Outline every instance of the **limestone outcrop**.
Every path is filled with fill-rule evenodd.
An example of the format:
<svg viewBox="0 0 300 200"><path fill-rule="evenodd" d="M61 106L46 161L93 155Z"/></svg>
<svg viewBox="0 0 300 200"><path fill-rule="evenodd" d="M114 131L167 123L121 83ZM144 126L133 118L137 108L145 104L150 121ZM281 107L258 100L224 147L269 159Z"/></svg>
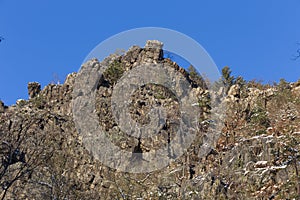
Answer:
<svg viewBox="0 0 300 200"><path fill-rule="evenodd" d="M83 65L80 72L70 74L62 85L50 84L42 89L39 83L28 83L29 100L20 100L16 105L5 106L0 100L0 198L9 199L298 199L300 192L299 178L300 162L299 146L300 140L300 97L296 87L283 89L275 86L263 89L245 85L234 84L229 90L227 97L222 95L224 88L212 92L206 87L199 86L188 71L163 56L163 43L156 41L148 41L145 47L132 46L124 55L113 54L102 61L92 59ZM146 153L168 146L177 133L181 123L191 124L189 120L190 115L185 115L181 110L185 109L190 113L199 113L190 127L195 138L181 156L175 158L165 167L145 173L131 173L108 167L92 151L107 144L93 139L94 150L85 145L89 135L82 133L90 127L78 127L74 113L77 105L83 110L90 107L97 118L96 124L103 129L110 142L125 152L134 153L141 153L142 157L132 157L131 168L139 168L147 158ZM134 138L123 131L117 114L122 115L122 109L113 103L123 103L128 111L128 121L152 129L159 127L159 132L145 139L141 134ZM125 83L134 85L143 79L150 79L151 73L147 73L148 77L138 76L137 73L141 66L158 69L158 64L164 71L155 80L160 83L160 77L167 73L173 79L164 82L168 87L153 83L125 87ZM225 116L222 121L212 118L219 115L214 108L217 104L223 109ZM116 91L120 91L120 97L128 95L122 92L122 87L133 92L125 99L116 99ZM170 159L176 156L176 149L169 148L168 155ZM93 119L88 115L84 115L85 119ZM93 138L95 131L88 134ZM181 107L188 101L189 106ZM94 102L92 106L85 102ZM118 162L122 159L110 161Z"/></svg>

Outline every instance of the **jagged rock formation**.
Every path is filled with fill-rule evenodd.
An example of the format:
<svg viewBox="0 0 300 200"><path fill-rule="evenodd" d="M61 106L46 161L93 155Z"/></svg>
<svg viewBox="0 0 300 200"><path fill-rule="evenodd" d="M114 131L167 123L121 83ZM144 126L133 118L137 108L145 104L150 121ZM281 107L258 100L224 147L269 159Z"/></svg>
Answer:
<svg viewBox="0 0 300 200"><path fill-rule="evenodd" d="M28 86L28 92L29 98L33 98L37 96L41 90L41 86L40 84L36 82L31 82L33 83L29 83Z"/></svg>
<svg viewBox="0 0 300 200"><path fill-rule="evenodd" d="M172 162L166 167L152 172L135 174L116 170L103 165L84 145L84 136L76 128L73 116L73 99L75 80L81 74L71 73L63 85L50 84L41 91L39 83L32 83L28 85L29 100L21 100L15 105L7 107L0 101L0 132L1 136L0 151L1 160L0 171L0 197L7 199L297 199L300 193L299 178L300 157L299 153L300 131L300 105L299 84L271 86L233 85L229 90L227 98L221 95L223 88L215 92L199 86L187 71L168 59L163 58L162 43L155 41L148 41L144 49L134 45L123 55L112 55L101 62L95 59L88 62L83 67L93 66L95 70L104 73L96 87L95 112L99 118L99 123L105 130L111 141L122 149L132 152L147 152L168 143L174 135L179 119L179 100L168 88L153 84L147 84L137 89L130 97L129 111L131 118L141 124L149 124L151 120L147 114L153 106L165 107L168 123L155 138L145 139L138 139L122 133L112 114L111 99L116 85L123 75L143 64L162 64L179 80L183 77L191 86L191 95L198 99L195 109L200 111L197 137L183 155ZM202 146L212 140L214 121L210 119L212 108L210 104L211 99L217 99L221 105L227 101L226 117L218 140L203 151Z"/></svg>
<svg viewBox="0 0 300 200"><path fill-rule="evenodd" d="M1 100L0 103L0 113L4 112L5 110L5 106L3 102Z"/></svg>

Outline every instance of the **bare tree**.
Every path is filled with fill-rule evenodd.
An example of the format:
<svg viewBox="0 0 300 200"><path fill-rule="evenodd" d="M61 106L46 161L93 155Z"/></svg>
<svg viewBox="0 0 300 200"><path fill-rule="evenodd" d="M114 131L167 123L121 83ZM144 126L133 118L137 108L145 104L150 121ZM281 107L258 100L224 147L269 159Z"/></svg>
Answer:
<svg viewBox="0 0 300 200"><path fill-rule="evenodd" d="M47 134L37 134L37 132L33 131L30 125L23 121L23 124L18 124L19 127L18 131L1 130L0 135L0 199L2 200L8 197L8 196L20 193L25 186L35 170L47 162L51 158L53 154L53 150L49 150L49 148L43 148L46 140L47 140ZM39 123L38 119L33 121L32 120L32 124L37 124Z"/></svg>
<svg viewBox="0 0 300 200"><path fill-rule="evenodd" d="M11 193L14 193L14 190L19 190L18 187L25 183L28 178L32 175L33 171L45 161L45 159L49 159L49 155L43 158L40 157L45 153L38 149L25 149L22 144L25 140L23 137L20 141L9 142L5 140L2 140L1 149L0 177L0 184L2 191L0 194L0 199L5 199L9 189ZM14 184L19 186L12 187Z"/></svg>

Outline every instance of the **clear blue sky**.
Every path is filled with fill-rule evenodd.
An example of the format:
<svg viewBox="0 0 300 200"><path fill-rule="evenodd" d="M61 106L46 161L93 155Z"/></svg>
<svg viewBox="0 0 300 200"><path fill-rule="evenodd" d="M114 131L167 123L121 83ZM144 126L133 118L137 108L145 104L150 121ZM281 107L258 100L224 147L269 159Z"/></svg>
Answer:
<svg viewBox="0 0 300 200"><path fill-rule="evenodd" d="M115 34L129 29L148 26L169 28L184 33L197 41L206 49L220 69L226 65L230 66L235 76L241 75L248 80L255 79L271 82L284 78L291 82L300 79L300 58L297 62L291 60L292 55L296 53L297 43L300 39L300 0L253 0L249 1L231 0L215 0L209 1L199 0L181 1L177 0L167 1L158 0L146 1L129 0L125 1L109 1L89 0L85 1L29 0L0 0L0 35L6 39L0 43L0 97L7 105L14 104L17 99L22 98L27 99L27 83L34 81L40 82L44 86L54 80L56 75L63 81L67 74L78 70L83 60L94 47L102 41Z"/></svg>

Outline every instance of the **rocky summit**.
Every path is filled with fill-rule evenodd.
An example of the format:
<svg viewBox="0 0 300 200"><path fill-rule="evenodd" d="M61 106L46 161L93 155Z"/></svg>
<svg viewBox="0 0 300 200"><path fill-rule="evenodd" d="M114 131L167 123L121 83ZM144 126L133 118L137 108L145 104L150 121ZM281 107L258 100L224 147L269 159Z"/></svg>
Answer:
<svg viewBox="0 0 300 200"><path fill-rule="evenodd" d="M200 76L192 65L187 69L181 67L170 59L164 57L163 42L148 40L144 48L133 46L123 54L113 54L102 61L93 59L84 64L79 72L69 74L63 84L50 84L42 89L38 82L28 83L28 100L18 100L15 105L7 106L0 100L0 199L172 199L300 199L300 82L288 83L283 79L278 83L271 85L245 80L241 77L232 77L229 67L225 67L219 81L211 83ZM109 157L111 150L109 144L113 144L119 151L114 155L117 159L102 159ZM193 136L192 140L185 139L189 135ZM136 130L131 127L142 127ZM90 122L82 125L83 121Z"/></svg>

